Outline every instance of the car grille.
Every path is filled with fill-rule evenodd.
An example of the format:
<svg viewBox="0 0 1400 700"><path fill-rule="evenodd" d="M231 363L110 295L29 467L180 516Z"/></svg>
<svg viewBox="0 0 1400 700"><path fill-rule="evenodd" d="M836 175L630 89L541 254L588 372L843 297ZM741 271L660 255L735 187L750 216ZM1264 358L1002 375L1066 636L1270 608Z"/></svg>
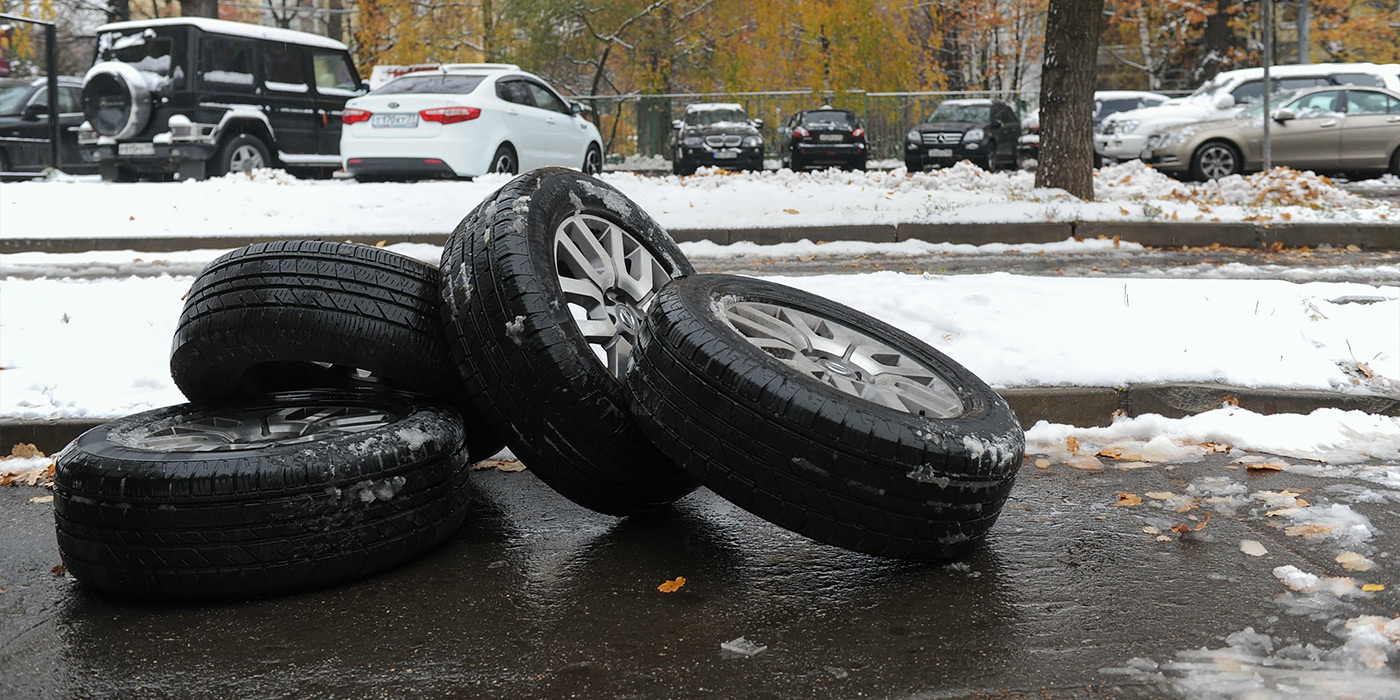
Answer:
<svg viewBox="0 0 1400 700"><path fill-rule="evenodd" d="M956 132L924 132L921 134L924 145L955 144L960 142L962 138L962 133Z"/></svg>
<svg viewBox="0 0 1400 700"><path fill-rule="evenodd" d="M739 147L742 141L742 136L732 135L714 135L705 137L705 143L711 147Z"/></svg>

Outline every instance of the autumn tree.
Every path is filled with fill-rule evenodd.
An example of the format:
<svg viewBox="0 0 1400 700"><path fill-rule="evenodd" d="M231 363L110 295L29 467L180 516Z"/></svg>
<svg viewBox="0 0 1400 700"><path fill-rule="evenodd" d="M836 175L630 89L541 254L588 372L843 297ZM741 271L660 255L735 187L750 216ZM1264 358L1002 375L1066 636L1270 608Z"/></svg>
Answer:
<svg viewBox="0 0 1400 700"><path fill-rule="evenodd" d="M1050 0L1047 13L1045 50L1041 86L1041 156L1036 173L1036 186L1064 189L1071 194L1086 200L1093 199L1092 161L1093 157L1092 134L1093 95L1097 53L1104 0Z"/></svg>

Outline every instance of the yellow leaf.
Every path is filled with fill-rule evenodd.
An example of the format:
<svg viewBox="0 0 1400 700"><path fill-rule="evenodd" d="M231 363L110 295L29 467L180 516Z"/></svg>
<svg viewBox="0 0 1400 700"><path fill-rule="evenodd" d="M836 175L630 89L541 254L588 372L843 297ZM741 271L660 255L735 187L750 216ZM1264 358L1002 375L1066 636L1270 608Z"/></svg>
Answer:
<svg viewBox="0 0 1400 700"><path fill-rule="evenodd" d="M1133 506L1140 505L1142 501L1142 498L1132 493L1118 493L1118 502L1113 505L1118 506Z"/></svg>
<svg viewBox="0 0 1400 700"><path fill-rule="evenodd" d="M1073 457L1066 461L1066 465L1075 469L1089 471L1100 471L1103 467L1102 462L1094 456L1083 456Z"/></svg>
<svg viewBox="0 0 1400 700"><path fill-rule="evenodd" d="M1318 523L1308 523L1291 526L1285 529L1285 534L1289 536L1304 536L1304 537L1327 534L1331 532L1333 528L1330 526Z"/></svg>
<svg viewBox="0 0 1400 700"><path fill-rule="evenodd" d="M1080 447L1079 442L1076 437L1071 436L1066 439L1066 446L1071 455L1077 455Z"/></svg>
<svg viewBox="0 0 1400 700"><path fill-rule="evenodd" d="M1050 460L1042 458L1038 458L1040 459L1036 459L1034 463L1037 468L1043 469L1048 468L1051 464Z"/></svg>
<svg viewBox="0 0 1400 700"><path fill-rule="evenodd" d="M380 240L373 245L378 248L384 248L387 244L387 240Z"/></svg>
<svg viewBox="0 0 1400 700"><path fill-rule="evenodd" d="M1120 206L1120 213L1125 216L1129 215L1130 211Z"/></svg>
<svg viewBox="0 0 1400 700"><path fill-rule="evenodd" d="M1275 463L1260 462L1258 463L1252 463L1245 465L1246 470L1253 471L1284 471L1284 465Z"/></svg>
<svg viewBox="0 0 1400 700"><path fill-rule="evenodd" d="M785 208L783 211L788 214L796 214L800 213L799 210L795 209Z"/></svg>
<svg viewBox="0 0 1400 700"><path fill-rule="evenodd" d="M1175 494L1171 492L1155 491L1150 492L1145 492L1146 496L1154 500L1166 500L1172 498Z"/></svg>
<svg viewBox="0 0 1400 700"><path fill-rule="evenodd" d="M658 590L663 593L673 593L681 589L686 583L685 577L678 577L675 579L666 581L658 586Z"/></svg>
<svg viewBox="0 0 1400 700"><path fill-rule="evenodd" d="M1206 513L1203 520L1194 527L1191 526L1184 522L1172 527L1171 530L1179 534L1185 534L1193 532L1198 532L1205 528L1211 517L1211 513Z"/></svg>
<svg viewBox="0 0 1400 700"><path fill-rule="evenodd" d="M1362 585L1361 590L1368 592L1375 592L1382 591L1386 588L1384 584L1379 584L1370 583Z"/></svg>

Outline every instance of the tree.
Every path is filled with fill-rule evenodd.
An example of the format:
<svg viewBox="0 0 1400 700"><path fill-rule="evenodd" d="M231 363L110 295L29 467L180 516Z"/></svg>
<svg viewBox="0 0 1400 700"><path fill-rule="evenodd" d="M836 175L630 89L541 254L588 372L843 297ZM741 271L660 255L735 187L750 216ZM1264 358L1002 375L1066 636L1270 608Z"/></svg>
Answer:
<svg viewBox="0 0 1400 700"><path fill-rule="evenodd" d="M1096 62L1104 0L1050 0L1048 5L1041 96L1041 157L1036 174L1036 186L1060 188L1085 200L1093 199L1092 162L1092 117Z"/></svg>

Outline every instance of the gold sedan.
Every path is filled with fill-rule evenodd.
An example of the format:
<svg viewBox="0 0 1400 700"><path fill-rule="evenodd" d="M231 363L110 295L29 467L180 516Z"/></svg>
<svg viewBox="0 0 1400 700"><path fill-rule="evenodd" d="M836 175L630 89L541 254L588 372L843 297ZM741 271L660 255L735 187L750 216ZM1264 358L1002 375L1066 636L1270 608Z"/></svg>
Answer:
<svg viewBox="0 0 1400 700"><path fill-rule="evenodd" d="M1400 96L1385 89L1352 87L1314 88L1275 96L1281 106L1272 111L1272 164L1319 172L1346 172L1352 174L1380 174L1388 171L1400 177ZM1261 170L1263 146L1263 107L1260 103L1229 119L1175 126L1150 136L1142 155L1143 161L1166 173L1204 181Z"/></svg>

